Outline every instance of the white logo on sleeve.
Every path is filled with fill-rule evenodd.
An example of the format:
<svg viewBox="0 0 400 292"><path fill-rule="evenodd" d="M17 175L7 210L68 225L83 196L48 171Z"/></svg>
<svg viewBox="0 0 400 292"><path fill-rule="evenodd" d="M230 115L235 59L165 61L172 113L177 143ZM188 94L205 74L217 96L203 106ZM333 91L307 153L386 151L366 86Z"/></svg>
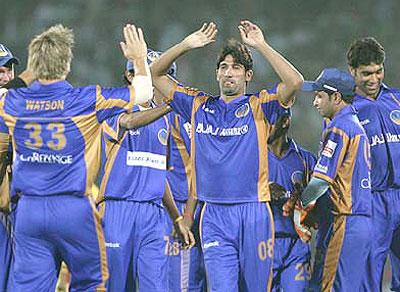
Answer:
<svg viewBox="0 0 400 292"><path fill-rule="evenodd" d="M328 140L321 154L329 158L332 157L335 151L335 149L337 145L337 143L332 141L333 140Z"/></svg>
<svg viewBox="0 0 400 292"><path fill-rule="evenodd" d="M315 167L315 171L326 174L328 171L328 167L320 164L318 163Z"/></svg>
<svg viewBox="0 0 400 292"><path fill-rule="evenodd" d="M141 166L164 170L166 169L166 156L164 155L157 154L153 153L136 151L128 151L127 154L127 158L126 162L128 166Z"/></svg>
<svg viewBox="0 0 400 292"><path fill-rule="evenodd" d="M188 122L187 122L183 124L183 126L188 135L189 139L191 139L191 124Z"/></svg>

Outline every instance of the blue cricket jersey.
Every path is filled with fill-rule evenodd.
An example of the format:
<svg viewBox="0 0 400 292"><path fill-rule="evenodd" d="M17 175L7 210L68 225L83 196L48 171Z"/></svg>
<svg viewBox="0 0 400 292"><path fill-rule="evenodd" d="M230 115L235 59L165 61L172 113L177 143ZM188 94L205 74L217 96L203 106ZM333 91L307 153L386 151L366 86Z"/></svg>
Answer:
<svg viewBox="0 0 400 292"><path fill-rule="evenodd" d="M360 95L356 95L353 104L357 111L357 115L367 135L371 148L371 166L373 171L371 172L372 186L372 191L383 191L389 189L400 189L400 168L396 165L396 161L400 161L400 91L382 85L376 100L371 99Z"/></svg>
<svg viewBox="0 0 400 292"><path fill-rule="evenodd" d="M213 96L201 91L186 88L181 85L177 84L170 98L172 108L186 120L191 122L192 129L191 152L191 161L193 166L192 185L198 200L216 203L262 202L271 200L268 185L268 167L267 140L272 126L276 121L279 115L287 109L281 105L277 87L252 94L248 94L238 97L227 104L222 98Z"/></svg>
<svg viewBox="0 0 400 292"><path fill-rule="evenodd" d="M269 182L276 182L287 190L285 200L271 204L274 216L275 233L292 234L297 236L292 218L283 216L282 211L282 207L286 200L290 198L294 191L294 183L301 183L304 187L308 182L309 178L316 162L316 158L312 153L297 146L295 142L290 137L289 139L290 143L288 151L284 156L280 158L276 156L270 151L268 151L269 175Z"/></svg>
<svg viewBox="0 0 400 292"><path fill-rule="evenodd" d="M113 199L122 199L134 201L145 201L160 200L164 197L167 162L167 145L169 133L169 123L166 116L163 117L146 126L140 128L127 130L119 126L119 120L120 116L115 116L105 121L103 125L104 138L106 146L103 151L106 159L102 171L101 185L99 191L98 202L104 198ZM140 107L135 107L133 111L138 111Z"/></svg>
<svg viewBox="0 0 400 292"><path fill-rule="evenodd" d="M75 195L80 196L91 194L92 186L96 176L100 161L100 131L103 120L132 108L134 103L134 91L132 86L117 88L104 88L97 86L73 87L65 80L50 84L42 84L37 81L27 88L12 89L0 100L0 132L8 134L3 134L0 139L4 140L9 134L12 138L12 143L14 151L13 176L11 191L11 195L19 194L40 196L57 195Z"/></svg>

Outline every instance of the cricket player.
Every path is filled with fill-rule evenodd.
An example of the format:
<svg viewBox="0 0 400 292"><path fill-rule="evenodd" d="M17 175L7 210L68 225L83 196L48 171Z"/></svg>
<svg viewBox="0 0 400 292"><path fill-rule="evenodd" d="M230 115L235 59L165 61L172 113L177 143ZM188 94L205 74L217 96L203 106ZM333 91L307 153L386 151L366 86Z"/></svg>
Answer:
<svg viewBox="0 0 400 292"><path fill-rule="evenodd" d="M383 84L384 72L385 51L381 44L372 36L355 40L348 49L347 60L349 71L354 77L356 85L356 94L353 104L357 111L357 115L366 132L371 148L371 186L373 194L372 215L374 230L373 242L368 259L368 270L366 274L363 291L381 291L384 266L388 253L391 257L392 269L392 291L400 291L400 243L398 239L400 235L400 170L397 163L400 158L400 125L398 117L400 116L400 92Z"/></svg>
<svg viewBox="0 0 400 292"><path fill-rule="evenodd" d="M368 139L354 109L351 105L354 95L355 84L352 76L345 71L335 68L324 69L316 80L303 83L303 91L316 92L313 104L322 117L326 118L329 122L322 135L322 141L320 153L310 181L301 197L303 211L296 224L302 223L306 216L308 211L312 209L316 202L329 188L330 194L325 201L318 200L318 205L323 204L330 207L320 218L325 218L318 222L318 231L316 241L316 253L312 277L309 290L314 291L335 292L360 291L363 276L367 262L366 257L370 248L371 239L373 235L371 231L371 203L372 199L370 183L370 157Z"/></svg>
<svg viewBox="0 0 400 292"><path fill-rule="evenodd" d="M101 204L101 210L104 214L103 220L110 277L107 283L107 290L112 291L135 291L137 280L140 291L167 291L167 277L168 259L165 255L168 233L167 219L164 205L180 234L185 246L190 246L194 239L189 230L184 224L183 218L175 205L166 180L167 166L167 145L169 137L170 127L168 119L165 115L171 110L169 105L161 105L162 98L157 90L152 102L138 105L131 113L124 113L108 119L104 122L103 127L105 146L104 150L106 158L102 171L101 185L98 200ZM130 83L136 67L128 61L125 74L126 78ZM162 53L150 50L147 55L149 63ZM176 66L172 66L171 71L176 72ZM140 122L142 118L145 123Z"/></svg>
<svg viewBox="0 0 400 292"><path fill-rule="evenodd" d="M151 64L153 83L168 99L174 111L191 123L192 138L191 143L191 162L193 166L192 185L198 200L206 202L202 210L202 216L200 224L201 239L210 291L251 291L269 291L272 283L272 266L274 243L274 232L272 214L269 204L267 140L272 126L281 112L291 105L295 95L301 88L303 80L302 75L287 61L267 43L260 28L249 21L242 21L238 27L243 44L232 40L222 48L217 61L216 76L220 89L220 95L214 96L199 90L186 88L168 77L166 73L169 67L178 57L191 50L203 47L214 42L217 31L215 24L206 22L198 31L188 35L185 39L168 50ZM251 55L245 44L257 49L269 62L282 81L278 86L251 94L246 94L246 88L253 76Z"/></svg>
<svg viewBox="0 0 400 292"><path fill-rule="evenodd" d="M275 240L274 261L272 290L277 292L282 291L288 292L293 291L305 291L308 287L311 276L311 251L310 244L301 240L296 231L293 220L284 213L284 209L288 202L295 199L308 182L312 171L315 165L316 159L313 154L301 148L288 135L288 131L291 123L290 112L281 114L269 138L268 143L269 179L271 197L272 195L271 207L273 212L275 229ZM291 210L285 210L287 213Z"/></svg>
<svg viewBox="0 0 400 292"><path fill-rule="evenodd" d="M191 127L190 123L185 121L181 116L175 113L169 114L171 132L170 134L169 157L169 169L167 173L167 179L171 188L171 192L178 208L183 212L184 220L191 229L196 239L196 246L190 249L179 249L179 240L169 236L165 255L169 256L168 278L168 287L170 292L193 291L202 292L207 290L205 270L203 257L199 235L199 221L202 204L197 205L195 200L194 203L198 206L193 208L194 211L190 211L186 207L193 197L190 178L193 170L190 160L190 147ZM174 224L170 220L169 225L171 232Z"/></svg>
<svg viewBox="0 0 400 292"><path fill-rule="evenodd" d="M0 187L0 192L2 192L0 206L0 291L7 291L7 288L10 275L10 271L12 260L12 244L11 240L12 234L12 224L9 216L10 208L9 185L9 177L6 169L7 165L5 162L5 167L2 171L4 177ZM18 59L14 57L11 51L4 45L0 43L0 89L9 82L14 79L14 66L19 64ZM9 135L6 133L1 133L0 135ZM11 152L6 155L10 157Z"/></svg>
<svg viewBox="0 0 400 292"><path fill-rule="evenodd" d="M61 25L55 25L34 38L29 45L28 66L38 80L26 88L10 90L0 100L1 132L10 134L15 156L13 163L13 177L11 187L11 195L21 195L16 215L15 234L16 249L14 270L15 276L14 291L54 291L61 262L65 261L72 275L71 291L105 291L104 283L108 276L103 233L99 216L91 196L91 191L99 163L100 153L100 131L102 121L132 108L135 103L141 103L151 98L152 86L146 58L147 47L141 30L129 24L124 27L124 42L120 43L125 57L133 62L138 69L131 85L121 88L103 88L99 86L73 87L65 80L70 70L74 38L71 30ZM0 141L0 161L3 166L9 140L7 135L2 135Z"/></svg>

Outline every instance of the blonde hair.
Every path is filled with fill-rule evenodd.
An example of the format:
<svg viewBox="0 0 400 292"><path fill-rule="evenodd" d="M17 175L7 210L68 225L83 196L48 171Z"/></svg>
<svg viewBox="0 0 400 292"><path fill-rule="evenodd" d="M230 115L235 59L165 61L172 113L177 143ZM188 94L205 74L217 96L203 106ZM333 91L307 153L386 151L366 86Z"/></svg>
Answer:
<svg viewBox="0 0 400 292"><path fill-rule="evenodd" d="M73 57L72 48L74 44L74 37L72 29L67 28L60 24L58 24L49 28L49 29L38 35L32 40L29 46L29 51L28 66L37 78L48 80L65 78L70 70L70 65Z"/></svg>

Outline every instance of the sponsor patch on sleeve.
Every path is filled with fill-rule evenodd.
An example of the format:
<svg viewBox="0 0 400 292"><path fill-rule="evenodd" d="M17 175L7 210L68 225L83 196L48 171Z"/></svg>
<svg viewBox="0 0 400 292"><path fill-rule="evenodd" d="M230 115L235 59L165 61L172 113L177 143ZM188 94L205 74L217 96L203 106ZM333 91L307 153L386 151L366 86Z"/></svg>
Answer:
<svg viewBox="0 0 400 292"><path fill-rule="evenodd" d="M320 164L318 163L315 167L315 171L326 174L328 171L328 167Z"/></svg>
<svg viewBox="0 0 400 292"><path fill-rule="evenodd" d="M335 149L337 145L337 143L332 141L333 140L328 140L321 154L329 158L332 157L335 151Z"/></svg>

